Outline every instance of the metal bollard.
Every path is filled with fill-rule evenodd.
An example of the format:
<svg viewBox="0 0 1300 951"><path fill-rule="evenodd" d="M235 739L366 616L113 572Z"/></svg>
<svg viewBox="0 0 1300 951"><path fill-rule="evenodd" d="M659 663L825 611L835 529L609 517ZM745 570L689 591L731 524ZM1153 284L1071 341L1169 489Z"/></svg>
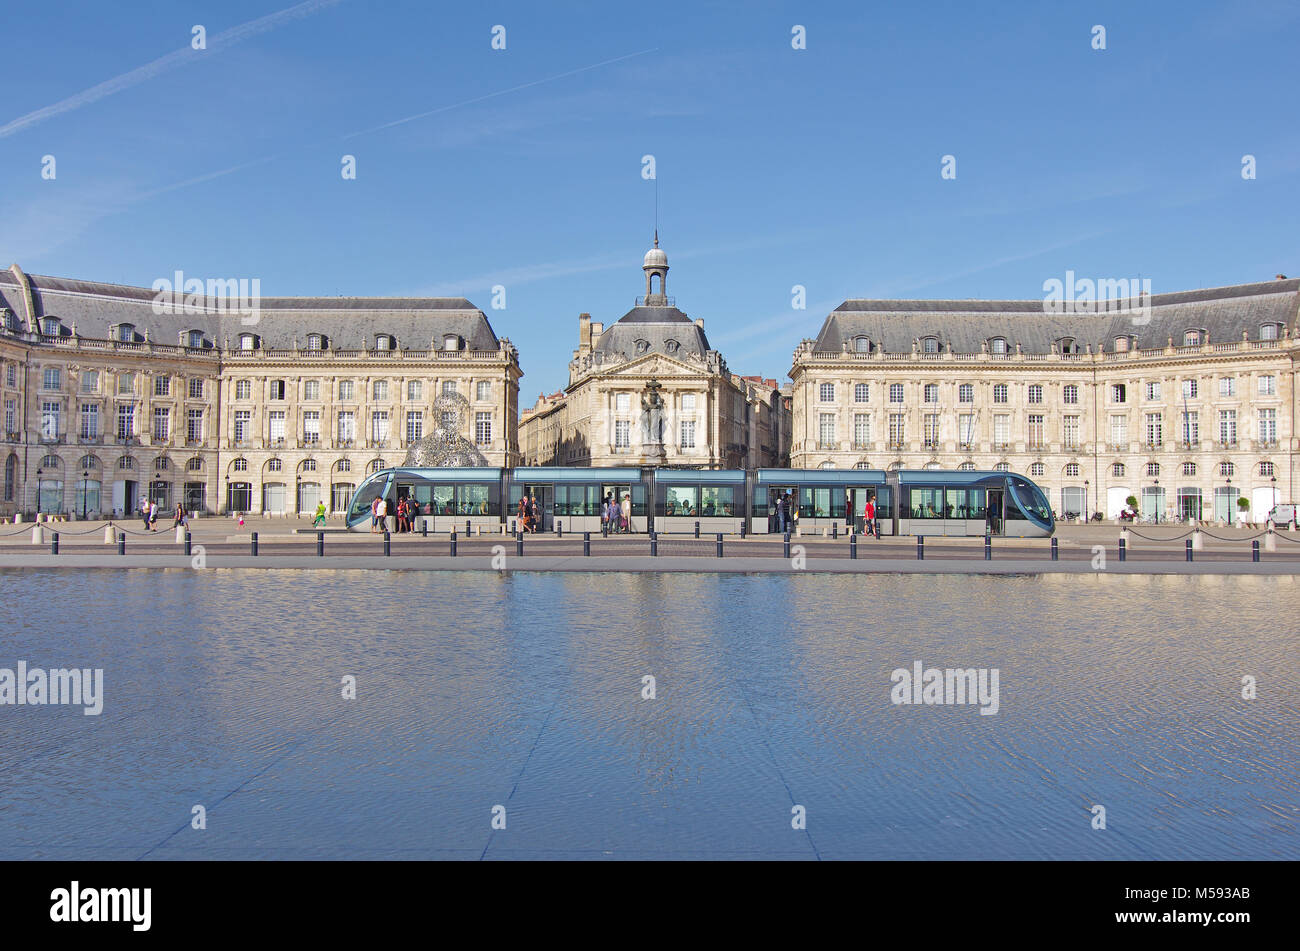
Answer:
<svg viewBox="0 0 1300 951"><path fill-rule="evenodd" d="M984 560L988 561L992 559L992 554L991 535L987 534L984 537ZM1054 538L1052 542L1056 542Z"/></svg>
<svg viewBox="0 0 1300 951"><path fill-rule="evenodd" d="M850 537L850 557L853 561L857 559L857 547L858 539L856 534L852 534Z"/></svg>
<svg viewBox="0 0 1300 951"><path fill-rule="evenodd" d="M740 522L740 527L739 534L742 539L746 538L747 520L742 518Z"/></svg>
<svg viewBox="0 0 1300 951"><path fill-rule="evenodd" d="M1187 539L1185 543L1185 561L1190 562L1194 561L1193 550L1193 545L1191 539Z"/></svg>
<svg viewBox="0 0 1300 951"><path fill-rule="evenodd" d="M557 538L563 538L563 533L562 522L557 519L555 525L556 523L556 528Z"/></svg>
<svg viewBox="0 0 1300 951"><path fill-rule="evenodd" d="M722 533L716 533L716 554L718 558L724 558L723 537Z"/></svg>
<svg viewBox="0 0 1300 951"><path fill-rule="evenodd" d="M1260 562L1260 545L1258 540L1252 540L1252 562ZM57 532L55 535L55 553L57 553Z"/></svg>
<svg viewBox="0 0 1300 951"><path fill-rule="evenodd" d="M190 556L192 553L192 538L191 533L187 530L184 534L183 545L184 543L184 552L185 556Z"/></svg>
<svg viewBox="0 0 1300 951"><path fill-rule="evenodd" d="M471 527L471 521L467 518L465 525L465 533L468 538L472 534Z"/></svg>
<svg viewBox="0 0 1300 951"><path fill-rule="evenodd" d="M1055 561L1059 560L1058 541L1057 537L1052 537L1050 541L1051 560Z"/></svg>
<svg viewBox="0 0 1300 951"><path fill-rule="evenodd" d="M524 553L524 544L523 535L519 534L516 538L516 556L522 557Z"/></svg>
<svg viewBox="0 0 1300 951"><path fill-rule="evenodd" d="M251 556L258 556L258 532L255 531L251 533L250 541L251 543Z"/></svg>
<svg viewBox="0 0 1300 951"><path fill-rule="evenodd" d="M126 555L126 533L120 533L118 537L118 555Z"/></svg>
<svg viewBox="0 0 1300 951"><path fill-rule="evenodd" d="M650 535L650 553L652 557L657 557L657 533L653 531Z"/></svg>
<svg viewBox="0 0 1300 951"><path fill-rule="evenodd" d="M834 522L832 525L832 536L834 539L838 539L838 522Z"/></svg>
<svg viewBox="0 0 1300 951"><path fill-rule="evenodd" d="M454 530L450 534L450 544L449 553L450 557L457 557L457 536Z"/></svg>
<svg viewBox="0 0 1300 951"><path fill-rule="evenodd" d="M583 538L583 556L590 556L591 552L591 532L585 531Z"/></svg>
<svg viewBox="0 0 1300 951"><path fill-rule="evenodd" d="M427 517L421 520L422 536L423 537L427 538L428 534L428 519Z"/></svg>
<svg viewBox="0 0 1300 951"><path fill-rule="evenodd" d="M59 554L59 532L53 532L51 542L51 554L55 555ZM1256 555L1255 560L1258 561L1258 542L1255 543Z"/></svg>
<svg viewBox="0 0 1300 951"><path fill-rule="evenodd" d="M924 536L917 535L917 552L916 554L917 560L924 560Z"/></svg>
<svg viewBox="0 0 1300 951"><path fill-rule="evenodd" d="M1127 547L1125 538L1121 537L1119 541L1118 554L1119 561L1123 562L1126 561Z"/></svg>
<svg viewBox="0 0 1300 951"><path fill-rule="evenodd" d="M383 549L383 553L386 557L391 555L391 536L389 531L385 530L384 534Z"/></svg>
<svg viewBox="0 0 1300 951"><path fill-rule="evenodd" d="M694 524L694 537L699 540L700 537L700 523L697 519Z"/></svg>
<svg viewBox="0 0 1300 951"><path fill-rule="evenodd" d="M317 532L316 547L316 553L318 557L323 557L325 553L325 534L322 530Z"/></svg>
<svg viewBox="0 0 1300 951"><path fill-rule="evenodd" d="M784 536L784 548L783 557L787 558L787 559L791 557L791 550L790 533L787 531Z"/></svg>

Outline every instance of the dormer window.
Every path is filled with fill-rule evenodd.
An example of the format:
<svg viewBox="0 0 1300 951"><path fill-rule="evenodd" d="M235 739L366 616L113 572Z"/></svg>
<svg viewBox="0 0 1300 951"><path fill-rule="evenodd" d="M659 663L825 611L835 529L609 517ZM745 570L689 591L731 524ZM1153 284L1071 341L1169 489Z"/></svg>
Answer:
<svg viewBox="0 0 1300 951"><path fill-rule="evenodd" d="M856 353L869 353L871 349L871 343L869 338L865 336L859 336L853 339L853 348Z"/></svg>
<svg viewBox="0 0 1300 951"><path fill-rule="evenodd" d="M1279 325L1275 323L1266 323L1260 327L1260 340L1265 341L1270 341L1277 340L1279 336Z"/></svg>
<svg viewBox="0 0 1300 951"><path fill-rule="evenodd" d="M202 330L189 330L186 335L187 347L198 349L206 346L206 342Z"/></svg>
<svg viewBox="0 0 1300 951"><path fill-rule="evenodd" d="M637 354L643 354L648 351L650 346L649 342L643 339L639 339L635 341L635 349Z"/></svg>
<svg viewBox="0 0 1300 951"><path fill-rule="evenodd" d="M124 323L117 326L116 330L115 339L119 342L132 343L135 339L135 328L133 324Z"/></svg>
<svg viewBox="0 0 1300 951"><path fill-rule="evenodd" d="M669 354L675 354L679 348L680 345L678 341L670 339L665 342L665 352Z"/></svg>
<svg viewBox="0 0 1300 951"><path fill-rule="evenodd" d="M926 337L921 340L922 352L929 354L937 354L939 351L939 342L937 338L933 337Z"/></svg>
<svg viewBox="0 0 1300 951"><path fill-rule="evenodd" d="M258 339L257 335L249 333L240 334L239 342L241 351L252 351L258 348Z"/></svg>
<svg viewBox="0 0 1300 951"><path fill-rule="evenodd" d="M307 336L307 349L310 351L320 351L325 349L326 345L326 339L322 334L314 333Z"/></svg>
<svg viewBox="0 0 1300 951"><path fill-rule="evenodd" d="M375 350L380 351L387 351L394 350L396 346L395 338L390 335L384 334L376 335L375 342Z"/></svg>
<svg viewBox="0 0 1300 951"><path fill-rule="evenodd" d="M991 353L998 355L1003 355L1007 354L1007 342L1005 338L999 337L990 338L989 345L989 349Z"/></svg>
<svg viewBox="0 0 1300 951"><path fill-rule="evenodd" d="M1201 346L1203 342L1202 330L1194 329L1185 331L1183 338L1183 346Z"/></svg>
<svg viewBox="0 0 1300 951"><path fill-rule="evenodd" d="M1130 339L1126 336L1116 337L1114 341L1114 346L1115 352L1120 353L1127 352L1130 347Z"/></svg>
<svg viewBox="0 0 1300 951"><path fill-rule="evenodd" d="M448 351L457 351L461 349L461 341L459 336L454 334L448 334L444 336L443 350Z"/></svg>
<svg viewBox="0 0 1300 951"><path fill-rule="evenodd" d="M1077 343L1074 338L1066 337L1058 340L1058 345L1060 352L1064 355L1075 355L1079 352Z"/></svg>
<svg viewBox="0 0 1300 951"><path fill-rule="evenodd" d="M58 317L47 317L42 319L41 323L42 333L49 336L58 336L61 332L61 323Z"/></svg>
<svg viewBox="0 0 1300 951"><path fill-rule="evenodd" d="M3 329L9 332L16 332L17 328L17 320L15 315L11 309L4 309L2 313L3 323L2 322Z"/></svg>

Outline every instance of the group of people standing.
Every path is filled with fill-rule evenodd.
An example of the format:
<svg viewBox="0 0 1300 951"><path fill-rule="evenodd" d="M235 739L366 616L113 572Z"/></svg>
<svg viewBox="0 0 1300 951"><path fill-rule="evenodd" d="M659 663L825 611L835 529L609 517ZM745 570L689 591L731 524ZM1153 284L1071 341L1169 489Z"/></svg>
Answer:
<svg viewBox="0 0 1300 951"><path fill-rule="evenodd" d="M520 532L537 533L540 529L541 514L535 494L521 496L517 512L517 527Z"/></svg>
<svg viewBox="0 0 1300 951"><path fill-rule="evenodd" d="M771 505L772 530L781 534L792 533L798 524L799 508L792 494L788 492L776 495ZM877 516L876 495L870 492L867 496L863 509L864 533L869 536L880 538ZM851 499L846 499L846 508L852 516Z"/></svg>
<svg viewBox="0 0 1300 951"><path fill-rule="evenodd" d="M610 534L627 533L633 531L631 522L632 506L630 495L625 494L621 503L616 499L612 493L607 493L602 501L601 510L601 518L602 534L606 536Z"/></svg>
<svg viewBox="0 0 1300 951"><path fill-rule="evenodd" d="M394 524L394 531L398 533L408 533L414 531L414 519L418 513L418 505L410 497L400 497L393 506ZM387 520L389 506L387 500L381 496L373 500L371 504L372 524L371 533L383 533L388 531ZM322 501L318 506L316 514L316 524L325 524L325 507Z"/></svg>

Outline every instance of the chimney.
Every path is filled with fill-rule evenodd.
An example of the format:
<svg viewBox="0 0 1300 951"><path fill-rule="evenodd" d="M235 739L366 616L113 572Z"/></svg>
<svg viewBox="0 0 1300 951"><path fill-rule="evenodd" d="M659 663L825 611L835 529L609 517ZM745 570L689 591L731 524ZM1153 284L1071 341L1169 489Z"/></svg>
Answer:
<svg viewBox="0 0 1300 951"><path fill-rule="evenodd" d="M591 319L589 313L581 313L579 316L579 339L580 349L585 350L591 348Z"/></svg>
<svg viewBox="0 0 1300 951"><path fill-rule="evenodd" d="M698 318L693 321L697 327L702 330L704 329L704 321L702 318Z"/></svg>

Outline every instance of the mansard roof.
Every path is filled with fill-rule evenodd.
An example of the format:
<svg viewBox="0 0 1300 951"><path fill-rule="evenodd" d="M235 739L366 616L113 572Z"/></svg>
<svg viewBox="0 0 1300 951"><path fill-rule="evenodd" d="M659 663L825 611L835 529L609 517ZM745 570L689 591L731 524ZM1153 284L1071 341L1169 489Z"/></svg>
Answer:
<svg viewBox="0 0 1300 951"><path fill-rule="evenodd" d="M702 358L711 350L705 331L675 306L636 306L603 332L593 350L600 353L621 353L630 360L649 352L656 352L678 357L693 353ZM637 348L638 341L644 341L648 345L642 351ZM671 345L674 341L677 346L675 352Z"/></svg>
<svg viewBox="0 0 1300 951"><path fill-rule="evenodd" d="M1171 337L1180 346L1186 330L1204 330L1213 343L1239 340L1244 330L1252 340L1258 338L1261 324L1278 323L1295 330L1300 304L1300 279L1281 279L1267 282L1154 295L1150 297L1150 314L1115 309L1093 313L1055 314L1046 312L1043 300L846 300L826 318L813 347L817 351L840 351L861 335L888 352L910 352L914 340L937 336L946 351L979 352L989 338L1005 337L1010 351L1019 343L1025 353L1049 353L1054 342L1072 337L1082 349L1087 343L1113 350L1113 339L1123 336L1135 337L1137 348L1162 348Z"/></svg>
<svg viewBox="0 0 1300 951"><path fill-rule="evenodd" d="M29 315L20 277L13 269L0 271L0 307L8 307L23 320L57 316L67 328L76 322L78 335L90 338L110 338L112 326L132 323L141 336L147 330L153 342L175 344L183 332L200 329L217 346L236 346L240 333L256 333L266 348L285 349L305 345L308 334L323 333L335 349L364 349L373 347L376 335L395 335L400 346L423 350L450 333L463 338L466 351L497 351L501 345L485 314L465 298L311 297L261 297L256 322L240 313L212 309L202 314L183 310L184 295L175 295L176 313L155 313L154 302L160 292L147 288L27 274L35 313Z"/></svg>

